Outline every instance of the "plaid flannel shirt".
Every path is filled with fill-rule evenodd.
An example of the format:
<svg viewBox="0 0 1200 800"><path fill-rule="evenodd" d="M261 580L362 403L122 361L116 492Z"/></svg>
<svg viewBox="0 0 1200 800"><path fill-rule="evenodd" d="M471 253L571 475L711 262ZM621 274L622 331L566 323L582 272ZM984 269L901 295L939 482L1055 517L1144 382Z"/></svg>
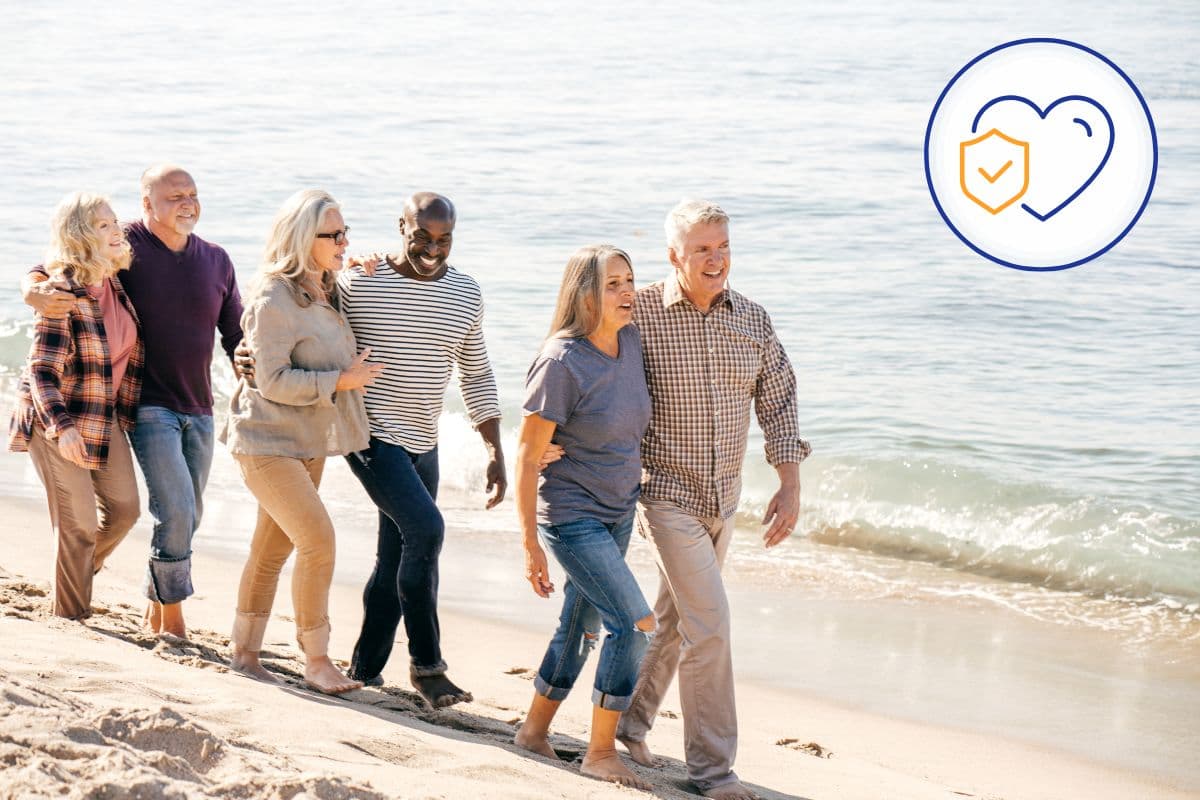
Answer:
<svg viewBox="0 0 1200 800"><path fill-rule="evenodd" d="M642 494L647 498L671 501L698 518L726 517L736 510L741 488L741 471L747 444L752 400L765 440L765 456L771 465L803 461L812 449L799 435L796 384L792 367L764 308L729 288L704 315L684 296L674 276L637 291L635 318L641 335L647 380L652 400L652 417L642 444L643 477Z"/></svg>
<svg viewBox="0 0 1200 800"><path fill-rule="evenodd" d="M18 386L18 397L10 423L9 450L26 451L35 426L42 428L47 439L56 439L63 430L73 427L79 432L85 444L85 464L90 469L103 469L107 464L110 434L114 412L123 430L131 430L135 424L144 360L144 346L136 313L118 278L110 278L118 300L131 315L138 327L138 336L114 403L112 387L112 368L100 304L68 272L65 276L66 288L76 295L75 305L65 317L56 320L37 315L31 349Z"/></svg>

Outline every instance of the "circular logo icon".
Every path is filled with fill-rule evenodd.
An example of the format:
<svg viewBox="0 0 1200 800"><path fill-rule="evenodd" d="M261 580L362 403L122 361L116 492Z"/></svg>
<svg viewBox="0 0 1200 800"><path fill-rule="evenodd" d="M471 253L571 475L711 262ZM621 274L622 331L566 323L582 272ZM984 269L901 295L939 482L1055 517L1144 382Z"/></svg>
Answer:
<svg viewBox="0 0 1200 800"><path fill-rule="evenodd" d="M1144 211L1154 187L1158 161L1156 133L1148 106L1132 80L1110 59L1082 45L1060 39L1036 38L1004 43L976 57L958 72L938 97L927 126L924 157L927 182L935 205L950 229L972 250L997 263L1021 270L1050 271L1078 266L1107 252L1128 233Z"/></svg>

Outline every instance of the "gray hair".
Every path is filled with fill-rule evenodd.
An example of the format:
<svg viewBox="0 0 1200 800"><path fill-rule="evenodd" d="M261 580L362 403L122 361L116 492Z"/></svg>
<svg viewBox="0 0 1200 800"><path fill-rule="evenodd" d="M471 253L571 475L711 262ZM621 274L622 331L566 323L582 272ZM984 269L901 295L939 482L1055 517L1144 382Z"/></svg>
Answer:
<svg viewBox="0 0 1200 800"><path fill-rule="evenodd" d="M307 272L321 273L310 254L324 216L329 210L341 208L336 200L325 191L311 189L298 191L287 199L275 217L263 259L262 274L264 279L275 277L284 278L298 285ZM334 277L323 273L318 276L327 292L332 286ZM265 281L259 288L265 287Z"/></svg>
<svg viewBox="0 0 1200 800"><path fill-rule="evenodd" d="M729 217L720 206L712 202L698 199L684 199L667 213L664 227L668 247L678 252L684 237L690 229L699 224L712 223L728 223Z"/></svg>
<svg viewBox="0 0 1200 800"><path fill-rule="evenodd" d="M599 327L602 317L602 301L604 289L606 265L611 257L620 257L632 268L631 257L624 251L610 244L587 245L576 251L567 262L550 328L549 338L569 337L575 338L588 336Z"/></svg>

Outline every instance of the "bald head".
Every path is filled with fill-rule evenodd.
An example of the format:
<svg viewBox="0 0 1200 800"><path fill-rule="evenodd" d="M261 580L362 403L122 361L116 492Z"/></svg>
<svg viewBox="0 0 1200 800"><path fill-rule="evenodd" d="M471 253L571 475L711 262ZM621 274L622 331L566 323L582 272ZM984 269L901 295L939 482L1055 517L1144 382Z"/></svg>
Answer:
<svg viewBox="0 0 1200 800"><path fill-rule="evenodd" d="M194 182L188 172L178 165L169 163L161 163L150 167L143 172L140 181L142 197L148 196L154 186L167 177L185 177L189 181Z"/></svg>
<svg viewBox="0 0 1200 800"><path fill-rule="evenodd" d="M419 280L435 280L445 273L447 259L451 249L456 218L456 209L448 198L432 192L414 193L406 202L399 223L399 229L402 235L406 263L409 269L408 274Z"/></svg>
<svg viewBox="0 0 1200 800"><path fill-rule="evenodd" d="M410 220L414 219L418 214L450 222L452 225L456 220L456 211L452 202L447 198L439 194L431 192L420 192L412 194L404 204L403 215Z"/></svg>
<svg viewBox="0 0 1200 800"><path fill-rule="evenodd" d="M141 179L143 218L148 228L164 243L173 250L180 252L186 247L188 237L197 223L201 209L195 182L187 171L174 164L165 163L152 166L143 173Z"/></svg>

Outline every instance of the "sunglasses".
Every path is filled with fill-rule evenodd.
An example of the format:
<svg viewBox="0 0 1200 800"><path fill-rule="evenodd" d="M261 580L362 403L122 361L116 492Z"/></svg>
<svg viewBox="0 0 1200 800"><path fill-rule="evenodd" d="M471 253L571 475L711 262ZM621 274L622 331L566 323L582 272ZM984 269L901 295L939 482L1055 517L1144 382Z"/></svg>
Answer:
<svg viewBox="0 0 1200 800"><path fill-rule="evenodd" d="M316 238L322 238L333 239L334 243L339 246L346 243L350 227L346 226L344 229L337 231L326 233L320 233L316 234Z"/></svg>

